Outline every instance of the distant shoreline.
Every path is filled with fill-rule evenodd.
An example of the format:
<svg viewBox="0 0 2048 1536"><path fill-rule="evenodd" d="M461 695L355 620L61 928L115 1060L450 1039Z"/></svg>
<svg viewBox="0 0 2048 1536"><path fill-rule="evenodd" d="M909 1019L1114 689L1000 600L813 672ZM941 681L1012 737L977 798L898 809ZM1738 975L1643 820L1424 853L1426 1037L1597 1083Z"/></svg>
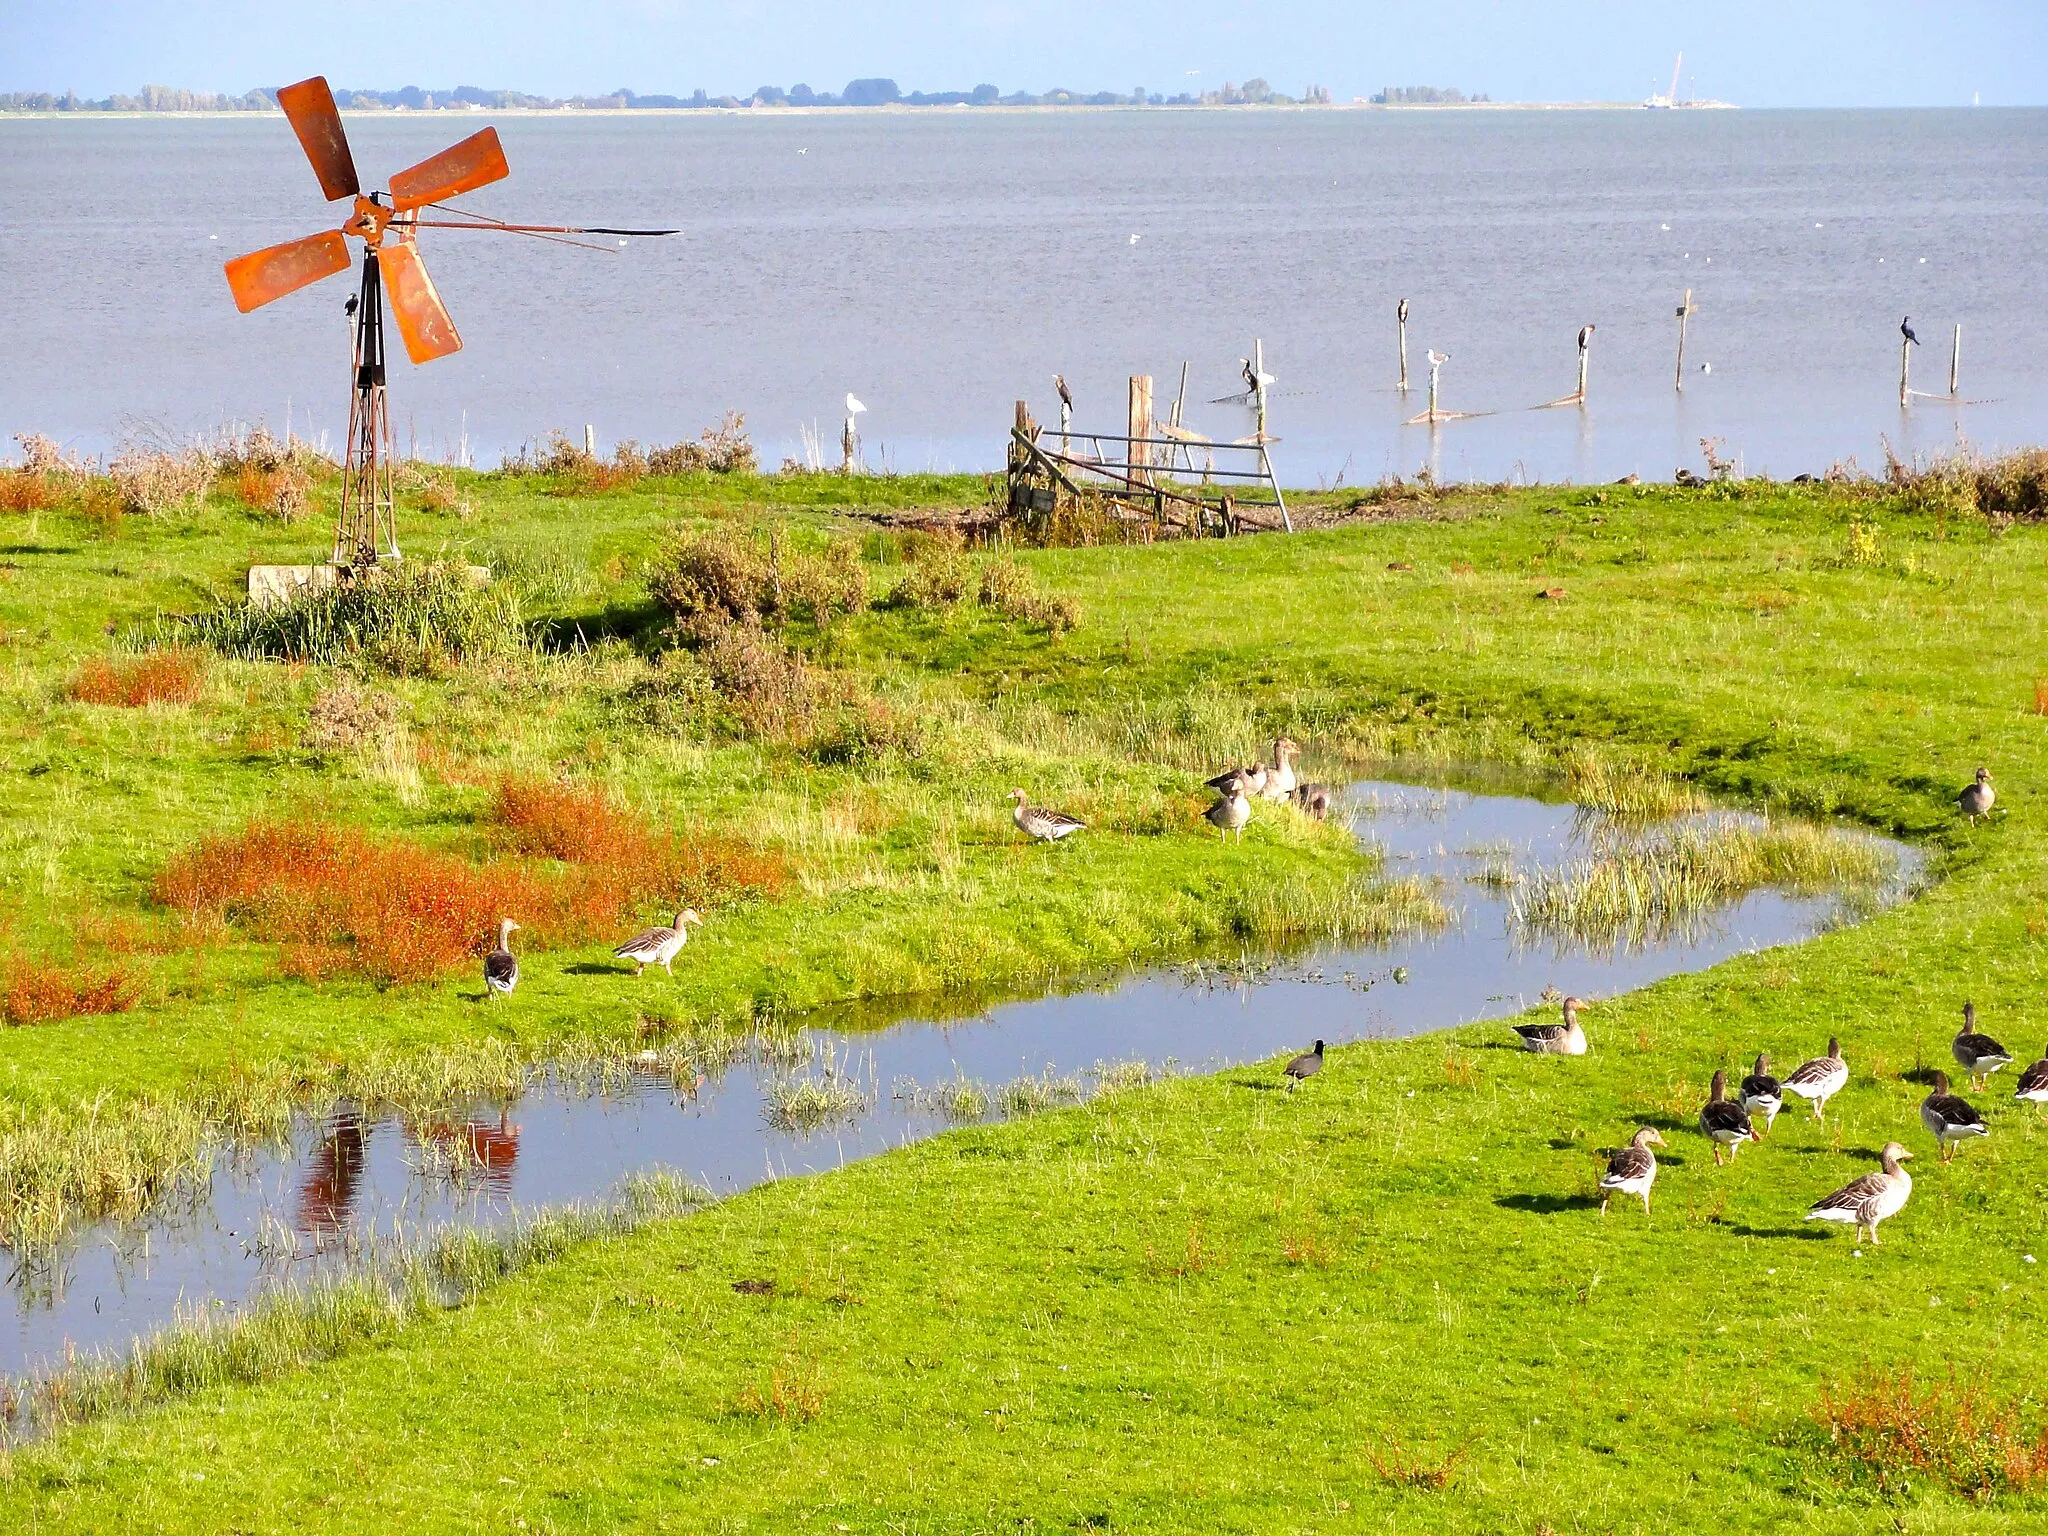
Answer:
<svg viewBox="0 0 2048 1536"><path fill-rule="evenodd" d="M1596 111L1613 112L1739 110L1737 103L1693 102L1674 109L1646 109L1641 102L1581 102L1335 103L1250 104L978 105L767 106L494 108L468 107L340 109L345 119L413 118L456 119L469 117L542 118L585 117L618 118L679 118L713 116L776 117L964 114L983 115L1103 113L1376 113L1399 114ZM271 119L282 114L260 110L196 111L11 110L0 110L0 120Z"/></svg>

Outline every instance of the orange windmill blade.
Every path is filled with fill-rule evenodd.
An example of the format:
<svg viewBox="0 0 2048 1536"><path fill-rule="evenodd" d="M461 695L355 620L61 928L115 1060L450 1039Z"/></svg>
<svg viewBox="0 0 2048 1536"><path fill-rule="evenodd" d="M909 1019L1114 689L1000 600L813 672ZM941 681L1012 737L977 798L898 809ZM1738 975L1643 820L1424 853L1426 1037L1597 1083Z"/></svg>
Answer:
<svg viewBox="0 0 2048 1536"><path fill-rule="evenodd" d="M442 205L444 201L504 179L510 172L498 134L490 127L392 176L386 192L364 193L333 93L322 76L277 89L275 95L329 201L354 200L341 227L249 253L225 263L225 274L237 307L245 313L344 270L352 263L347 236L364 242L359 294L350 303L353 398L333 551L334 563L353 568L399 558L394 522L391 471L394 454L385 392L384 305L385 290L408 356L417 365L460 351L463 342L414 242L419 227L484 230L554 239L583 234L661 236L677 230L513 224ZM417 211L428 207L460 217L421 221Z"/></svg>

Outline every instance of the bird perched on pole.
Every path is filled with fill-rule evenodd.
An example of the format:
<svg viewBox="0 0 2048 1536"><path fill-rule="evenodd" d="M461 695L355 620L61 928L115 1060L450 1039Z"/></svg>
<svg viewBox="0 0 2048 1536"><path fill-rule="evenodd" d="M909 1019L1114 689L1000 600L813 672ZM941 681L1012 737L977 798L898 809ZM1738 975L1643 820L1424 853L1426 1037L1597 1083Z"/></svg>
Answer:
<svg viewBox="0 0 2048 1536"><path fill-rule="evenodd" d="M857 415L866 411L867 407L849 391L845 397L846 416L842 439L843 459L843 469L851 472L858 452Z"/></svg>
<svg viewBox="0 0 2048 1536"><path fill-rule="evenodd" d="M1910 315L1901 320L1900 332L1905 341L1911 345L1919 345L1918 337L1910 325Z"/></svg>

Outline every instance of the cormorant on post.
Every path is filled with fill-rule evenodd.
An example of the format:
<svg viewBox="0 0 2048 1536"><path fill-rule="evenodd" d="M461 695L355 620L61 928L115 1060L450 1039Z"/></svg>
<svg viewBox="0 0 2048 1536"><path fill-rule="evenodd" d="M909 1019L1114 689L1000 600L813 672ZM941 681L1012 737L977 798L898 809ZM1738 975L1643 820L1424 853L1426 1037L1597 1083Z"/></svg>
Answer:
<svg viewBox="0 0 2048 1536"><path fill-rule="evenodd" d="M1069 387L1062 374L1055 373L1054 380L1056 389L1063 406L1071 411L1073 404L1073 399Z"/></svg>
<svg viewBox="0 0 2048 1536"><path fill-rule="evenodd" d="M1595 324L1590 323L1582 326L1578 334L1577 344L1580 351L1585 351L1589 347L1590 341L1597 328Z"/></svg>
<svg viewBox="0 0 2048 1536"><path fill-rule="evenodd" d="M1917 336L1910 325L1910 315L1902 319L1900 333L1908 344L1919 345Z"/></svg>

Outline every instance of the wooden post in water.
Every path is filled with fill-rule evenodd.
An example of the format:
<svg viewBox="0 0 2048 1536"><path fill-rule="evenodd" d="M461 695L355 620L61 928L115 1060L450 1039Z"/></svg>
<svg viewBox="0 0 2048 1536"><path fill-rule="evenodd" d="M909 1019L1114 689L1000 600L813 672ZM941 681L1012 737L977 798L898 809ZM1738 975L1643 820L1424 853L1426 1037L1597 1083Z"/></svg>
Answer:
<svg viewBox="0 0 2048 1536"><path fill-rule="evenodd" d="M1438 421L1438 397L1439 377L1441 366L1450 359L1445 355L1440 355L1432 350L1428 355L1430 366L1428 417L1429 422L1433 427Z"/></svg>
<svg viewBox="0 0 2048 1536"><path fill-rule="evenodd" d="M1951 365L1949 377L1949 393L1951 397L1958 396L1961 341L1961 325L1957 323L1954 328Z"/></svg>
<svg viewBox="0 0 2048 1536"><path fill-rule="evenodd" d="M1675 389L1681 393L1683 389L1684 357L1688 320L1693 308L1691 300L1692 294L1689 288L1676 312L1679 324L1676 367L1675 372Z"/></svg>
<svg viewBox="0 0 2048 1536"><path fill-rule="evenodd" d="M1902 407L1907 407L1910 399L1909 374L1910 354L1912 343L1910 339L1902 336L1901 347L1901 364L1899 386L1899 402Z"/></svg>
<svg viewBox="0 0 2048 1536"><path fill-rule="evenodd" d="M584 431L584 450L587 457L596 458L596 437L594 424L586 424Z"/></svg>
<svg viewBox="0 0 2048 1536"><path fill-rule="evenodd" d="M1402 298L1397 304L1397 322L1399 341L1399 376L1398 389L1405 394L1409 389L1408 366L1408 354L1406 328L1409 315L1409 304L1407 298Z"/></svg>
<svg viewBox="0 0 2048 1536"><path fill-rule="evenodd" d="M1582 406L1586 403L1588 386L1590 341L1597 328L1594 324L1583 325L1578 335L1578 368L1575 401Z"/></svg>
<svg viewBox="0 0 2048 1536"><path fill-rule="evenodd" d="M1127 444L1127 463L1131 479L1139 484L1149 482L1150 448L1138 440L1150 438L1152 434L1152 377L1147 375L1132 375L1129 380L1128 437L1133 440Z"/></svg>

